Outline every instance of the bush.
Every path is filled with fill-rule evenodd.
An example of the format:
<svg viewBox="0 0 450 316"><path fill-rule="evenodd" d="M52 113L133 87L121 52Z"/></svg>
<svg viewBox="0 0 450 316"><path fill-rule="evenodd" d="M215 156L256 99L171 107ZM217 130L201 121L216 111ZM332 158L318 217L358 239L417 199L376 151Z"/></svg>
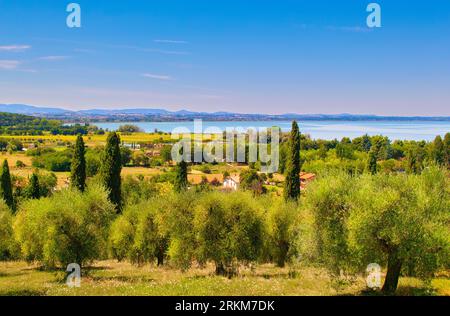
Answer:
<svg viewBox="0 0 450 316"><path fill-rule="evenodd" d="M145 201L157 195L159 191L155 182L148 180L144 178L138 179L130 175L123 179L122 184L122 195L124 200L124 204L127 205L139 204L141 201Z"/></svg>
<svg viewBox="0 0 450 316"><path fill-rule="evenodd" d="M38 200L30 200L24 203L16 218L14 225L15 235L20 245L20 249L24 258L29 261L37 260L41 262L47 267L64 266L70 263L87 264L96 259L104 258L106 254L108 231L110 223L115 212L114 206L108 200L106 191L102 187L91 185L84 193L74 190L66 190L59 192L51 197Z"/></svg>
<svg viewBox="0 0 450 316"><path fill-rule="evenodd" d="M66 150L61 152L51 152L39 155L33 158L32 163L33 167L40 168L44 168L50 171L57 172L66 172L70 171L72 158L72 150Z"/></svg>
<svg viewBox="0 0 450 316"><path fill-rule="evenodd" d="M150 159L143 151L137 150L132 153L132 161L134 166L142 166L146 167L150 165Z"/></svg>
<svg viewBox="0 0 450 316"><path fill-rule="evenodd" d="M54 173L44 172L40 172L36 174L38 178L39 189L39 197L46 197L50 196L53 192L53 191L57 184L57 178L55 174ZM30 182L31 178L28 185L23 191L23 195L27 198L32 198L34 189Z"/></svg>
<svg viewBox="0 0 450 316"><path fill-rule="evenodd" d="M17 160L16 163L16 167L18 168L22 168L26 167L25 163L20 160Z"/></svg>
<svg viewBox="0 0 450 316"><path fill-rule="evenodd" d="M99 171L100 170L101 162L100 153L97 151L88 149L85 154L86 160L86 174L88 177L92 177L96 175Z"/></svg>
<svg viewBox="0 0 450 316"><path fill-rule="evenodd" d="M57 151L53 148L49 147L36 147L38 148L31 149L26 151L26 155L29 156L34 157L39 156L50 153L54 153Z"/></svg>

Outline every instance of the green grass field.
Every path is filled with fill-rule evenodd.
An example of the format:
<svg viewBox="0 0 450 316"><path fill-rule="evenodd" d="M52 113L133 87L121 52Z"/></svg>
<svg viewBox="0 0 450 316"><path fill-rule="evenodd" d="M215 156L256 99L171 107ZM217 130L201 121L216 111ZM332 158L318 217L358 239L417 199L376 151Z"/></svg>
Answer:
<svg viewBox="0 0 450 316"><path fill-rule="evenodd" d="M303 267L296 268L295 273L287 268L276 268L271 265L261 265L254 270L248 269L242 269L237 277L230 279L214 275L212 266L201 269L194 268L184 273L167 267L159 268L149 265L138 267L125 263L118 263L114 261L102 261L87 270L87 274L82 277L81 288L69 288L65 283L65 273L61 271L43 271L36 265L29 265L23 262L16 262L0 263L0 295L68 296L124 296L135 296L139 295L150 296L164 296L168 295L183 296L204 296L208 295L231 296L247 295L252 296L269 296L300 295L304 296L319 295L371 295L366 290L364 277L357 277L354 282L338 285L328 276L325 270L319 268ZM422 282L413 278L402 278L396 295L450 295L450 277L443 275L431 281L431 286L427 286Z"/></svg>

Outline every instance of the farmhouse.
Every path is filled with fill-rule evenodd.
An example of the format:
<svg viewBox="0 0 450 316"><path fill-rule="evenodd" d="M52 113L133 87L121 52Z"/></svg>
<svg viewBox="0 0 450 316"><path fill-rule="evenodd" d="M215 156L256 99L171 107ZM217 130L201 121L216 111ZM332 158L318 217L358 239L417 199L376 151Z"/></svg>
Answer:
<svg viewBox="0 0 450 316"><path fill-rule="evenodd" d="M315 179L316 175L312 173L301 172L300 175L300 181L303 183L307 183Z"/></svg>
<svg viewBox="0 0 450 316"><path fill-rule="evenodd" d="M226 178L223 183L223 187L226 189L234 190L234 191L238 190L238 188L240 183L240 179L239 175L233 175Z"/></svg>
<svg viewBox="0 0 450 316"><path fill-rule="evenodd" d="M300 186L302 190L305 190L308 183L309 183L315 179L316 175L312 173L301 172L300 175Z"/></svg>

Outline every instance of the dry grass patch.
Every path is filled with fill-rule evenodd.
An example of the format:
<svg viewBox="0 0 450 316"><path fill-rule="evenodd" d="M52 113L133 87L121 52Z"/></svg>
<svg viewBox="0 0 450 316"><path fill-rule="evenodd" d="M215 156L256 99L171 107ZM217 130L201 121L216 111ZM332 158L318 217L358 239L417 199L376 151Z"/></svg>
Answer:
<svg viewBox="0 0 450 316"><path fill-rule="evenodd" d="M355 278L354 282L337 288L325 270L313 267L299 267L295 271L288 268L277 268L271 265L262 265L253 269L241 267L239 276L231 279L214 275L214 267L210 265L203 269L195 267L184 273L178 270L168 267L159 268L151 265L137 267L125 262L110 261L99 261L85 271L80 288L69 288L64 284L65 276L64 271L41 271L38 265L29 265L23 262L0 263L0 295L99 295L103 296L116 295L180 295L191 296L198 295L203 296L212 295L237 296L248 295L253 296L288 295L301 296L316 295L374 295L366 290L363 276ZM449 295L450 285L450 280L446 275L432 280L431 289L422 282L414 278L401 278L397 295Z"/></svg>

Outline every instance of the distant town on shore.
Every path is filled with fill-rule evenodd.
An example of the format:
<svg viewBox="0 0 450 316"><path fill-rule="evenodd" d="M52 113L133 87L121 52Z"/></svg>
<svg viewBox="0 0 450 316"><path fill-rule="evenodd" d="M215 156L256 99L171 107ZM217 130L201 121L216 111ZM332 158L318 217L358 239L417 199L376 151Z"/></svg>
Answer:
<svg viewBox="0 0 450 316"><path fill-rule="evenodd" d="M260 121L303 120L320 121L320 120L351 121L450 121L450 116L385 116L369 114L350 114L346 113L338 114L298 114L294 113L278 114L251 114L227 112L198 112L185 110L175 111L170 111L162 109L148 108L109 109L70 110L61 108L36 106L21 104L0 104L0 112L20 114L64 120L108 122L121 121L154 121L158 122L179 121L190 121L196 119L200 119L208 121Z"/></svg>

